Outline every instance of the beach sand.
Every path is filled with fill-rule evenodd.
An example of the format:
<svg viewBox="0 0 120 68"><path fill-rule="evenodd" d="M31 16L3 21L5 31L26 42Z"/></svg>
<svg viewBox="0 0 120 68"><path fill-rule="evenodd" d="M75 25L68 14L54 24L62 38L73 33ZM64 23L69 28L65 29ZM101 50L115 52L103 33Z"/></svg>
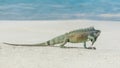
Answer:
<svg viewBox="0 0 120 68"><path fill-rule="evenodd" d="M120 44L119 46L120 38L120 22L114 21L102 21L82 20L58 20L56 21L0 21L0 68L120 68ZM98 49L94 50L88 50L83 48L83 43L79 43L75 44L71 43L66 44L66 46L70 47L74 47L73 48L69 48L51 47L34 47L16 46L12 46L3 44L3 42L15 43L20 44L24 44L22 43L29 44L40 43L48 40L65 33L76 29L90 27L90 26L94 26L95 28L100 30L102 31L101 34L98 39L95 43L94 46ZM88 42L87 44L88 46L92 43Z"/></svg>

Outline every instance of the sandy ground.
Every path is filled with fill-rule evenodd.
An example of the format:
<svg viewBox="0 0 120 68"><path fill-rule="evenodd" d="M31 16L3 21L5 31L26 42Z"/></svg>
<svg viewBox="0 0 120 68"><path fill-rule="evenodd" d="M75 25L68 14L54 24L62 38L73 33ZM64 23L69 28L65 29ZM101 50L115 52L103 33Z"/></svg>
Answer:
<svg viewBox="0 0 120 68"><path fill-rule="evenodd" d="M120 68L120 44L119 46L120 38L120 24L119 22L109 21L101 21L81 20L71 20L61 21L57 20L59 21L0 21L0 68ZM94 45L96 46L97 50L88 50L83 48L83 44L79 43L78 44L74 44L70 43L66 44L66 46L71 47L77 47L75 48L69 48L49 47L26 47L20 46L18 47L6 45L1 42L18 43L31 43L29 44L39 43L48 40L57 36L63 34L72 30L86 27L90 27L88 26L93 26L97 29L100 29L102 32L96 43ZM88 46L92 43L88 42L87 44Z"/></svg>

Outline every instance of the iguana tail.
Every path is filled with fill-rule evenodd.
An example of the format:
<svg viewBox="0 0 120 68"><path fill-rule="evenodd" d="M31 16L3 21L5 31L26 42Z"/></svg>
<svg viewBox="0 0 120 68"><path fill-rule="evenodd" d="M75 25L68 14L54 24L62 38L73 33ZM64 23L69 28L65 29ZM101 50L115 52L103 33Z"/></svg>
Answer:
<svg viewBox="0 0 120 68"><path fill-rule="evenodd" d="M66 35L62 35L57 37L56 37L52 39L42 43L34 44L15 44L3 42L3 44L11 45L16 46L48 46L57 44L62 43L63 43Z"/></svg>
<svg viewBox="0 0 120 68"><path fill-rule="evenodd" d="M61 43L63 42L63 40L59 40L59 38L56 38L52 39L48 41L42 43L34 44L15 44L3 42L3 44L5 44L15 46L48 46Z"/></svg>
<svg viewBox="0 0 120 68"><path fill-rule="evenodd" d="M5 44L15 46L50 46L46 43L48 42L36 44L15 44L3 42L3 44Z"/></svg>

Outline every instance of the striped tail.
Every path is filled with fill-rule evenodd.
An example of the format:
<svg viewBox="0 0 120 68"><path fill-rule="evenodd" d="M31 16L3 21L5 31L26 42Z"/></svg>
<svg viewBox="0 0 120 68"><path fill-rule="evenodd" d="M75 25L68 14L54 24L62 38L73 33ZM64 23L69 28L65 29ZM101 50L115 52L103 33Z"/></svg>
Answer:
<svg viewBox="0 0 120 68"><path fill-rule="evenodd" d="M48 42L36 44L15 44L3 42L3 44L5 44L15 46L48 46L50 45L46 44Z"/></svg>

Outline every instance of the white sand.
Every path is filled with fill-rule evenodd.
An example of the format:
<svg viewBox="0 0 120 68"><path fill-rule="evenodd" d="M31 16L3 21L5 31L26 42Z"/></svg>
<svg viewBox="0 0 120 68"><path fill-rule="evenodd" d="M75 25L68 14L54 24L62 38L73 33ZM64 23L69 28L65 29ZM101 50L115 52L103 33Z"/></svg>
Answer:
<svg viewBox="0 0 120 68"><path fill-rule="evenodd" d="M0 68L120 68L120 44L119 46L120 38L120 22L108 21L100 21L80 20L71 20L61 21L57 20L59 21L0 21L0 49ZM83 45L79 43L80 44L75 44L69 43L65 46L80 47L78 48L72 48L66 49L68 48L50 47L24 47L20 46L18 47L6 45L1 42L20 43L32 43L30 44L39 43L48 40L57 36L63 34L72 30L86 27L90 27L88 26L93 26L97 29L100 29L102 32L100 36L94 45L96 46L97 50L92 50L82 49ZM89 41L87 45L91 45Z"/></svg>

